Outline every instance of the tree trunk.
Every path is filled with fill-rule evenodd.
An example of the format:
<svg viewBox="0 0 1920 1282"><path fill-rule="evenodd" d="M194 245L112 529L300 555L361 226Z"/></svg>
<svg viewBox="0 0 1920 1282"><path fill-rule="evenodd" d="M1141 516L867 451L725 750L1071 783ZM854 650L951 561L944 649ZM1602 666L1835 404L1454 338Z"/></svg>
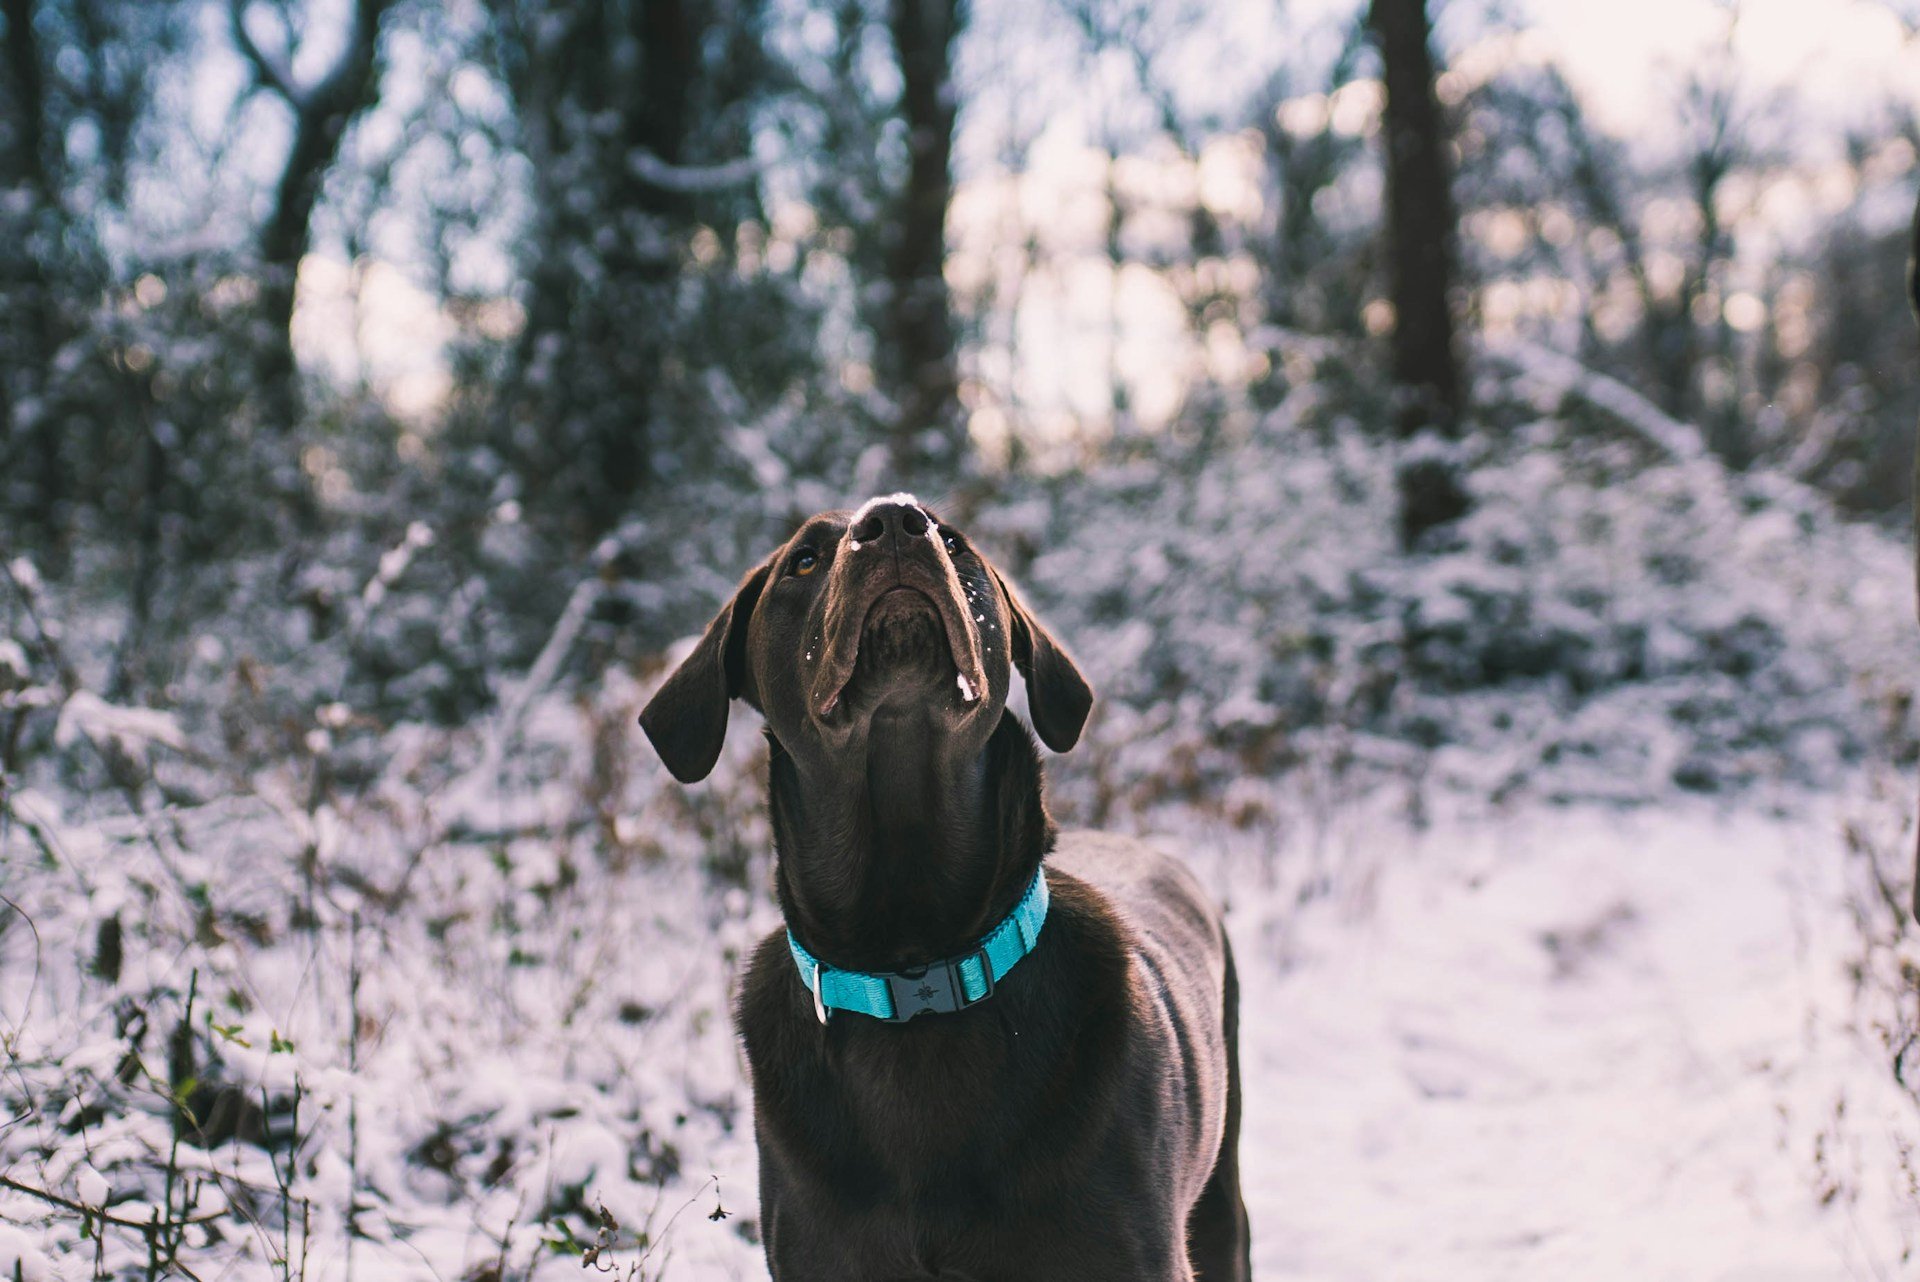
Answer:
<svg viewBox="0 0 1920 1282"><path fill-rule="evenodd" d="M45 114L45 83L34 20L35 0L0 0L0 14L6 22L6 66L13 117L8 133L13 143L0 186L22 189L29 204L22 222L26 243L16 247L19 274L6 291L18 313L7 333L13 348L5 362L7 376L0 380L0 409L10 446L8 464L19 459L24 475L31 477L32 504L39 524L57 551L64 537L68 485L58 417L46 403L51 356L57 345L51 286L42 252L46 242L57 241L62 214L57 186L50 164ZM15 416L30 413L25 422Z"/></svg>
<svg viewBox="0 0 1920 1282"><path fill-rule="evenodd" d="M12 126L15 142L14 173L30 182L43 200L52 197L45 153L44 84L33 21L34 0L2 0L0 14L5 18L7 68L16 112Z"/></svg>
<svg viewBox="0 0 1920 1282"><path fill-rule="evenodd" d="M147 643L158 586L165 559L163 517L170 489L168 444L173 432L158 418L151 379L129 375L122 379L128 412L143 427L144 475L140 493L129 619L118 648L107 698L118 702L131 698L148 676Z"/></svg>
<svg viewBox="0 0 1920 1282"><path fill-rule="evenodd" d="M1916 320L1920 322L1920 204L1917 203L1907 272L1909 299L1915 312ZM1914 486L1910 498L1914 509L1916 548L1920 550L1920 450L1916 450ZM1916 559L1916 610L1920 613L1920 557ZM1916 894L1920 894L1920 884L1916 885Z"/></svg>
<svg viewBox="0 0 1920 1282"><path fill-rule="evenodd" d="M684 162L692 101L692 81L699 64L698 21L682 0L644 0L637 25L645 74L644 109L631 112L628 126L633 139L670 166ZM643 207L660 214L685 214L691 203L688 194L645 183L636 185L636 196Z"/></svg>
<svg viewBox="0 0 1920 1282"><path fill-rule="evenodd" d="M687 240L703 225L729 243L733 230L693 188L650 180L633 164L637 157L667 168L695 160L702 128L703 92L719 74L703 44L718 31L711 7L688 0L488 0L505 55L502 74L522 124L521 144L535 175L535 215L524 250L530 292L528 320L518 340L497 431L516 467L548 488L582 540L592 541L631 517L653 474L662 440L663 369L673 351L673 302Z"/></svg>
<svg viewBox="0 0 1920 1282"><path fill-rule="evenodd" d="M684 0L644 0L635 25L645 72L644 92L625 97L629 138L668 166L686 160L694 79L699 69L698 35L704 16L690 13ZM604 424L600 432L610 504L595 523L608 528L630 512L651 471L651 424L656 411L653 390L667 348L657 333L627 339L635 376L627 380L631 396L618 421ZM641 182L622 184L628 203L674 225L693 221L693 203L689 193ZM669 297L679 266L674 258L655 249L638 251L628 269L650 296Z"/></svg>
<svg viewBox="0 0 1920 1282"><path fill-rule="evenodd" d="M958 99L952 80L954 49L966 18L962 0L892 0L889 25L903 78L899 112L908 132L909 172L899 200L885 264L887 292L880 346L880 373L896 407L892 426L893 464L903 484L919 472L948 472L960 459L963 428L959 411L954 329L944 274L946 214L954 191L951 160Z"/></svg>
<svg viewBox="0 0 1920 1282"><path fill-rule="evenodd" d="M1398 398L1397 427L1404 440L1430 433L1444 441L1456 438L1460 429L1462 390L1450 296L1456 274L1454 239L1456 224L1444 123L1434 84L1435 74L1425 0L1372 0L1367 22L1382 54L1386 92L1384 123L1388 209L1388 264L1393 310L1392 365ZM1426 531L1462 516L1469 505L1451 450L1430 448L1411 452L1399 471L1402 544L1410 549Z"/></svg>
<svg viewBox="0 0 1920 1282"><path fill-rule="evenodd" d="M1908 286L1909 298L1915 310L1916 319L1920 319L1920 204L1917 203L1908 268ZM1916 548L1920 555L1920 451L1917 450L1913 486L1910 499L1914 509ZM1920 918L1920 835L1916 836L1916 871L1913 895L1913 908L1916 918ZM1916 612L1920 615L1920 560L1916 561Z"/></svg>
<svg viewBox="0 0 1920 1282"><path fill-rule="evenodd" d="M1455 216L1443 120L1434 88L1434 72L1424 0L1373 0L1369 21L1385 62L1385 129L1391 295L1395 313L1393 359L1395 376L1407 398L1400 421L1404 436L1432 426L1450 435L1457 429L1461 397L1449 295L1455 281Z"/></svg>
<svg viewBox="0 0 1920 1282"><path fill-rule="evenodd" d="M274 206L259 235L261 336L255 367L269 425L284 432L293 430L300 412L291 331L298 266L310 247L312 217L349 123L376 99L377 57L381 21L394 0L355 0L345 46L330 69L309 88L294 84L289 66L274 61L250 38L243 21L248 0L229 0L230 27L237 47L253 68L258 83L279 95L294 112L293 137L277 183Z"/></svg>

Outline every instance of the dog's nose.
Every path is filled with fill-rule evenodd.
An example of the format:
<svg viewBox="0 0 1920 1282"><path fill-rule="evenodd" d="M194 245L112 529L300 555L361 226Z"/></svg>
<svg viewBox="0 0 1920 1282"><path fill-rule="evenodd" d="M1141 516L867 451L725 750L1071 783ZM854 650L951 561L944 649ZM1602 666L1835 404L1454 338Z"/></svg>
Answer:
<svg viewBox="0 0 1920 1282"><path fill-rule="evenodd" d="M930 523L926 513L915 504L892 502L872 505L865 510L860 520L850 527L847 536L855 545L878 542L890 535L896 538L921 538L928 534Z"/></svg>

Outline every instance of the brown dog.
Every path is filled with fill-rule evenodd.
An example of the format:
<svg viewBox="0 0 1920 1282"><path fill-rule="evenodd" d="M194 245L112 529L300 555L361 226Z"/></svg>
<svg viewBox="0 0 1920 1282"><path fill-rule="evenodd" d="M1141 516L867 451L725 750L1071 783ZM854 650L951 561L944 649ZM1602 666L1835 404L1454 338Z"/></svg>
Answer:
<svg viewBox="0 0 1920 1282"><path fill-rule="evenodd" d="M671 773L689 783L713 769L733 698L743 698L766 718L778 896L789 930L766 938L749 963L736 1016L753 1076L766 1256L775 1279L1199 1279L1220 1282L1248 1277L1248 1227L1238 1182L1237 992L1232 960L1218 915L1184 867L1128 838L1056 831L1044 808L1040 764L1030 736L1004 708L1014 669L1025 677L1034 730L1056 752L1075 744L1093 695L1069 656L965 537L904 494L813 518L752 572L640 719Z"/></svg>

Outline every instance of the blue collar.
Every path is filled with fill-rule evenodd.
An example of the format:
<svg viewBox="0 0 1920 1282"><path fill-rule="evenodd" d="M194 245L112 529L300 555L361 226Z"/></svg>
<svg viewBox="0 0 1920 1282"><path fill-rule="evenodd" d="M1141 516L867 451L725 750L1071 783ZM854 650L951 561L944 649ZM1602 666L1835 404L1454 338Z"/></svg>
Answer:
<svg viewBox="0 0 1920 1282"><path fill-rule="evenodd" d="M888 1022L902 1023L924 1012L948 1013L965 1009L989 997L1000 980L1035 947L1048 912L1050 896L1043 870L1037 870L1032 884L1016 907L972 949L958 956L898 972L864 973L833 968L812 956L788 930L790 952L803 982L813 997L814 1012L825 1025L830 1010L852 1011Z"/></svg>

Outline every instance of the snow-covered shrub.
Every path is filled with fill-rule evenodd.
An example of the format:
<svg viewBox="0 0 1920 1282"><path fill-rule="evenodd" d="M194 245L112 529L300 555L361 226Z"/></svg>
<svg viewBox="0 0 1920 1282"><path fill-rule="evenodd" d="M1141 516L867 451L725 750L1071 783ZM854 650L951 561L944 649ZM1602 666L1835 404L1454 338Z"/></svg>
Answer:
<svg viewBox="0 0 1920 1282"><path fill-rule="evenodd" d="M1704 455L1670 456L1623 430L1613 416L1577 405L1538 407L1524 382L1488 379L1490 429L1476 439L1475 508L1434 551L1407 559L1394 552L1393 449L1305 387L1237 437L1218 435L1200 450L1166 438L1136 456L1020 488L981 522L1088 668L1102 700L1090 736L1098 780L1082 789L1073 758L1063 763L1066 793L1101 813L1117 796L1151 804L1169 789L1207 795L1245 773L1267 776L1312 757L1350 756L1401 772L1412 750L1445 778L1497 796L1525 786L1553 795L1652 799L1673 784L1703 790L1762 780L1824 780L1870 754L1912 755L1916 725L1908 702L1910 601L1904 548L1880 529L1843 519L1814 491L1766 475L1738 476Z"/></svg>

